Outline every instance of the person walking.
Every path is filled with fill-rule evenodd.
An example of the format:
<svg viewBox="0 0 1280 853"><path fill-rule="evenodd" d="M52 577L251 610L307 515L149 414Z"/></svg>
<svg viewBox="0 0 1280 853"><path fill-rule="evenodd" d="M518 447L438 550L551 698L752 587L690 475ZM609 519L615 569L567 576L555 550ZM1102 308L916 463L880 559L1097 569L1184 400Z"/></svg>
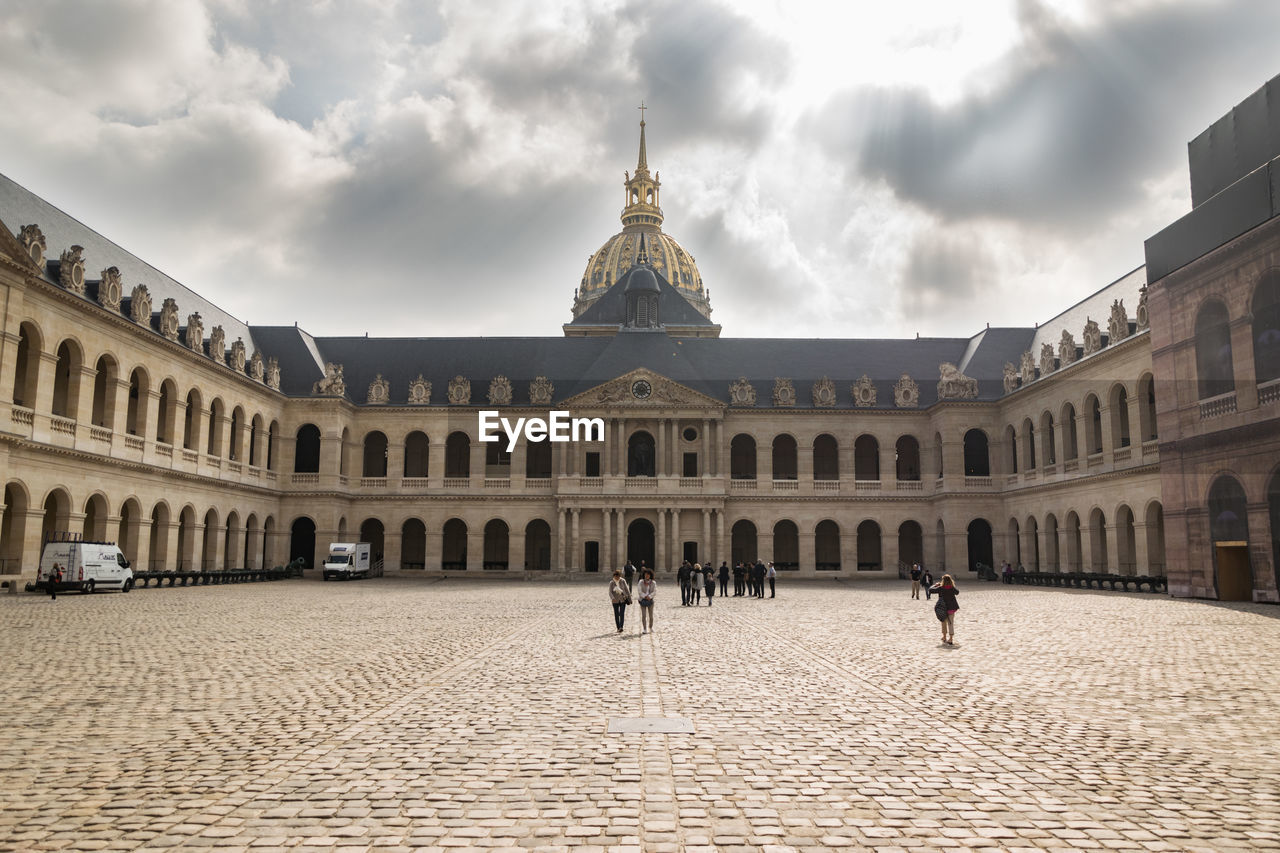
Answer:
<svg viewBox="0 0 1280 853"><path fill-rule="evenodd" d="M687 560L683 562L678 570L677 577L681 593L681 600L682 606L688 606L690 597L690 579L691 567Z"/></svg>
<svg viewBox="0 0 1280 853"><path fill-rule="evenodd" d="M63 571L59 564L55 562L50 569L46 582L51 596L51 600L56 600L58 588L63 580Z"/></svg>
<svg viewBox="0 0 1280 853"><path fill-rule="evenodd" d="M690 575L690 606L700 606L703 583L703 576L701 564L694 563Z"/></svg>
<svg viewBox="0 0 1280 853"><path fill-rule="evenodd" d="M637 589L638 600L642 625L642 634L653 630L654 599L657 585L653 579L653 572L645 568L641 573L642 578L639 582Z"/></svg>
<svg viewBox="0 0 1280 853"><path fill-rule="evenodd" d="M939 601L935 606L935 614L941 623L942 637L942 643L949 645L954 645L954 617L959 608L957 597L958 591L950 574L944 574L940 583L931 589L939 594Z"/></svg>
<svg viewBox="0 0 1280 853"><path fill-rule="evenodd" d="M716 590L716 577L712 565L709 563L704 569L703 576L705 590L709 608L713 604L713 600Z"/></svg>
<svg viewBox="0 0 1280 853"><path fill-rule="evenodd" d="M625 564L623 570L623 577L630 588L632 586L636 574L636 570L631 560L629 558Z"/></svg>
<svg viewBox="0 0 1280 853"><path fill-rule="evenodd" d="M728 583L730 572L727 562L722 561L719 572L720 595L725 598L728 594Z"/></svg>
<svg viewBox="0 0 1280 853"><path fill-rule="evenodd" d="M921 581L926 593L926 600L930 600L932 596L933 591L932 587L934 582L933 576L930 570L924 568L922 570Z"/></svg>
<svg viewBox="0 0 1280 853"><path fill-rule="evenodd" d="M615 569L609 588L610 599L613 607L617 633L623 633L626 608L631 598L630 587L623 578L621 571Z"/></svg>
<svg viewBox="0 0 1280 853"><path fill-rule="evenodd" d="M772 561L768 563L766 575L768 581L770 593L769 597L774 599L775 595L776 567Z"/></svg>
<svg viewBox="0 0 1280 853"><path fill-rule="evenodd" d="M918 600L920 591L921 570L919 564L915 562L910 571L910 577L912 582L911 591L911 598Z"/></svg>

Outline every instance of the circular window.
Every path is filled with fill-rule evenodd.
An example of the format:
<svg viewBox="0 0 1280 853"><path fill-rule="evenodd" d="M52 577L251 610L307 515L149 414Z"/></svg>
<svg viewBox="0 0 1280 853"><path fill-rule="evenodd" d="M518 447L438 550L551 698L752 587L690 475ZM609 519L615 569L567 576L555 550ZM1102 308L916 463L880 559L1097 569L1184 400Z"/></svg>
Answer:
<svg viewBox="0 0 1280 853"><path fill-rule="evenodd" d="M683 431L682 436L686 442L691 442L696 441L698 437L698 433L696 429L692 427L686 427Z"/></svg>

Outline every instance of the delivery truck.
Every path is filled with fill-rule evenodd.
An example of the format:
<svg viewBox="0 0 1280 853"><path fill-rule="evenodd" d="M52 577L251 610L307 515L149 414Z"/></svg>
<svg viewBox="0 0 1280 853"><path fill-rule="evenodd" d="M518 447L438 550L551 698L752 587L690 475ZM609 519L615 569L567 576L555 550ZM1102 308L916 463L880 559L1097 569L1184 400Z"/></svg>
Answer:
<svg viewBox="0 0 1280 853"><path fill-rule="evenodd" d="M115 543L85 541L73 534L61 534L45 542L38 569L35 589L47 591L55 563L62 569L62 579L57 591L79 591L90 593L100 589L111 589L129 592L133 586L133 572L129 562Z"/></svg>
<svg viewBox="0 0 1280 853"><path fill-rule="evenodd" d="M322 568L324 580L364 578L369 576L372 566L370 543L332 543L329 547L329 552Z"/></svg>

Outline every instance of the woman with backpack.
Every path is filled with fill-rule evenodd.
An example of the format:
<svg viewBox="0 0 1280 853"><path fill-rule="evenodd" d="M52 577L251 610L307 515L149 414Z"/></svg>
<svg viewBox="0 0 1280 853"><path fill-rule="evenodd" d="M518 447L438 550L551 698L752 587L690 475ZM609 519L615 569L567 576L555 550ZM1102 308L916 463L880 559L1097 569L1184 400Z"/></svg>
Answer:
<svg viewBox="0 0 1280 853"><path fill-rule="evenodd" d="M940 583L931 588L931 592L936 592L939 599L934 609L935 613L941 624L942 636L942 643L949 645L954 645L954 617L959 608L957 597L958 591L950 574L944 574Z"/></svg>

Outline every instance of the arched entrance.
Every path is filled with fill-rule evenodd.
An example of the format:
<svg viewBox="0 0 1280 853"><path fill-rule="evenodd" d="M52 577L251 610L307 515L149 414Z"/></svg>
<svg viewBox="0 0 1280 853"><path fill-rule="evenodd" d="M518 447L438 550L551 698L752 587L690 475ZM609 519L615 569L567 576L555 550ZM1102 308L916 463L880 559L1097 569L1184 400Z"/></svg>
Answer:
<svg viewBox="0 0 1280 853"><path fill-rule="evenodd" d="M489 570L507 570L509 566L509 526L501 519L491 519L484 527L484 539L483 568Z"/></svg>
<svg viewBox="0 0 1280 853"><path fill-rule="evenodd" d="M651 568L655 566L655 534L653 525L647 519L636 519L629 524L627 534L626 552L625 556L637 567L643 563L647 567Z"/></svg>
<svg viewBox="0 0 1280 853"><path fill-rule="evenodd" d="M379 519L370 518L361 523L359 541L370 543L371 563L375 565L383 559L385 544L385 529L383 524Z"/></svg>
<svg viewBox="0 0 1280 853"><path fill-rule="evenodd" d="M755 525L750 521L744 519L737 522L733 525L731 532L731 558L734 565L747 562L754 563L757 555L757 531Z"/></svg>
<svg viewBox="0 0 1280 853"><path fill-rule="evenodd" d="M300 557L303 559L303 568L314 568L316 527L314 521L305 516L297 518L292 524L290 534L290 562Z"/></svg>
<svg viewBox="0 0 1280 853"><path fill-rule="evenodd" d="M968 566L970 571L977 571L980 564L987 567L992 567L994 562L991 524L984 519L978 518L970 522L967 530Z"/></svg>
<svg viewBox="0 0 1280 853"><path fill-rule="evenodd" d="M912 519L901 523L898 532L898 545L899 563L909 567L917 563L924 565L923 544L923 532L920 524Z"/></svg>
<svg viewBox="0 0 1280 853"><path fill-rule="evenodd" d="M638 431L630 436L628 443L628 477L655 477L655 442L653 438L648 432ZM646 565L653 566L652 561Z"/></svg>
<svg viewBox="0 0 1280 853"><path fill-rule="evenodd" d="M773 534L773 562L777 570L797 570L799 566L799 537L798 528L794 522L789 520L781 520L775 524Z"/></svg>
<svg viewBox="0 0 1280 853"><path fill-rule="evenodd" d="M467 524L460 519L454 518L449 520L445 523L442 533L443 541L441 569L446 570L465 570L467 566Z"/></svg>
<svg viewBox="0 0 1280 853"><path fill-rule="evenodd" d="M401 561L400 565L401 569L420 570L425 569L426 538L426 529L424 524L420 519L412 518L405 521L402 526L401 543Z"/></svg>
<svg viewBox="0 0 1280 853"><path fill-rule="evenodd" d="M26 490L20 483L12 482L5 486L3 516L0 520L0 574L22 574L23 548L27 521L28 503Z"/></svg>
<svg viewBox="0 0 1280 853"><path fill-rule="evenodd" d="M882 560L881 528L877 522L869 519L860 523L857 529L857 571L879 571L884 568Z"/></svg>
<svg viewBox="0 0 1280 853"><path fill-rule="evenodd" d="M550 569L551 541L551 531L550 526L545 520L535 519L526 525L525 538L525 545L524 566L526 570L546 571Z"/></svg>
<svg viewBox="0 0 1280 853"><path fill-rule="evenodd" d="M1208 501L1211 540L1213 544L1218 598L1224 601L1252 601L1253 582L1251 564L1248 546L1249 534L1245 493L1235 477L1224 475L1215 480L1210 490Z"/></svg>
<svg viewBox="0 0 1280 853"><path fill-rule="evenodd" d="M816 571L839 571L841 567L841 553L840 532L838 524L831 520L823 520L815 527L815 549Z"/></svg>

